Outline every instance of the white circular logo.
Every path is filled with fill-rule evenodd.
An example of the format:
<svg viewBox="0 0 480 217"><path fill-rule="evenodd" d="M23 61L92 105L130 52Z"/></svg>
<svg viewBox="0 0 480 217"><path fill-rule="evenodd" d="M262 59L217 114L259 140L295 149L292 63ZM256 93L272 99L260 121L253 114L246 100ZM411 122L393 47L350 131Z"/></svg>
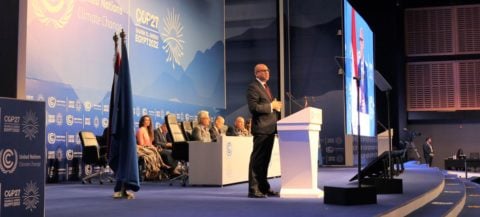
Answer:
<svg viewBox="0 0 480 217"><path fill-rule="evenodd" d="M50 97L52 96L48 97L48 105L50 108L54 108L56 105L56 98L54 97Z"/></svg>
<svg viewBox="0 0 480 217"><path fill-rule="evenodd" d="M1 149L0 152L0 171L5 174L10 174L14 172L16 170L18 162L18 155L16 150L14 149Z"/></svg>
<svg viewBox="0 0 480 217"><path fill-rule="evenodd" d="M74 121L74 119L73 115L67 115L66 118L66 123L68 126L72 126Z"/></svg>
<svg viewBox="0 0 480 217"><path fill-rule="evenodd" d="M108 126L108 118L102 118L102 126L103 128L107 128Z"/></svg>
<svg viewBox="0 0 480 217"><path fill-rule="evenodd" d="M87 101L84 103L85 111L90 112L92 108L92 106L91 102Z"/></svg>
<svg viewBox="0 0 480 217"><path fill-rule="evenodd" d="M74 153L72 149L68 149L66 152L66 159L70 161L73 160L74 156Z"/></svg>
<svg viewBox="0 0 480 217"><path fill-rule="evenodd" d="M48 143L50 144L54 144L56 141L56 134L54 133L49 133L47 137Z"/></svg>

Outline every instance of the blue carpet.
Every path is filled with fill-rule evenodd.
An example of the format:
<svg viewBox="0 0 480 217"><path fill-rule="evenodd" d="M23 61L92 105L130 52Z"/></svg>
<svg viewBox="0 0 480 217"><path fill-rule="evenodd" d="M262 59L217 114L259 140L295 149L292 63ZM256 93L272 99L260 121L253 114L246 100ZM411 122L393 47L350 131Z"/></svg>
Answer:
<svg viewBox="0 0 480 217"><path fill-rule="evenodd" d="M371 205L351 206L325 205L322 198L314 199L290 199L278 198L256 199L247 198L247 184L243 183L224 187L192 187L170 186L166 183L156 182L143 182L140 191L136 193L136 200L111 199L113 184L98 185L98 184L83 185L79 183L59 184L50 184L46 186L46 217L74 217L82 216L91 217L96 216L109 217L140 216L144 217L153 216L183 217L194 216L210 217L227 216L245 217L256 216L286 216L291 217L302 216L373 216L383 213L407 202L433 188L440 183L442 176L438 169L430 169L415 165L407 166L407 170L398 178L403 178L404 186L404 193L392 195L377 195L378 204ZM334 186L356 185L355 181L349 184L348 180L356 174L356 168L319 168L319 187L323 189L323 185ZM280 190L280 178L269 180L274 190Z"/></svg>
<svg viewBox="0 0 480 217"><path fill-rule="evenodd" d="M465 182L467 196L464 208L460 214L459 216L466 217L475 217L480 216L480 185L474 182L466 181Z"/></svg>
<svg viewBox="0 0 480 217"><path fill-rule="evenodd" d="M456 176L446 175L445 180L445 186L442 192L437 197L427 204L409 215L408 216L414 217L419 216L417 217L426 216L447 216L452 209L459 204L461 200L465 194L465 186L462 180L458 179Z"/></svg>

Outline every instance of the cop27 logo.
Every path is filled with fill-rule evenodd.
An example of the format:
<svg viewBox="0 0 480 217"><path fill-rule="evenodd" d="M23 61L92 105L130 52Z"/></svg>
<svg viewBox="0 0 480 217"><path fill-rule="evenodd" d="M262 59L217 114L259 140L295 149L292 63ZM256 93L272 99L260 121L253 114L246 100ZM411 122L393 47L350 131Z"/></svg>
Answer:
<svg viewBox="0 0 480 217"><path fill-rule="evenodd" d="M25 135L25 138L29 139L30 141L36 138L36 136L39 132L39 120L35 112L31 111L29 111L23 116L22 125L22 131Z"/></svg>
<svg viewBox="0 0 480 217"><path fill-rule="evenodd" d="M168 55L166 61L172 63L172 68L175 69L175 64L181 65L181 60L184 55L184 49L183 45L185 42L183 39L183 26L180 20L180 14L176 13L174 9L171 10L167 9L167 16L165 16L163 21L164 25L163 31L161 33L163 44L162 48Z"/></svg>
<svg viewBox="0 0 480 217"><path fill-rule="evenodd" d="M23 192L22 196L23 200L23 204L25 207L25 209L30 211L31 212L38 208L38 205L40 201L40 190L36 182L31 181L29 182L25 184L27 185L23 188Z"/></svg>
<svg viewBox="0 0 480 217"><path fill-rule="evenodd" d="M9 174L13 173L16 169L18 164L18 155L16 150L14 149L1 149L0 152L0 171L5 174Z"/></svg>

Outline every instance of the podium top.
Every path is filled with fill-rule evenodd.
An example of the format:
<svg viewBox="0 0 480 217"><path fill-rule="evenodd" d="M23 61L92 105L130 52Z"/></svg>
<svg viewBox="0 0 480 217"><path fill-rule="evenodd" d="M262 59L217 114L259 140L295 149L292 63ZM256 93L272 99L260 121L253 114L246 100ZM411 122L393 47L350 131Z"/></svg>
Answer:
<svg viewBox="0 0 480 217"><path fill-rule="evenodd" d="M322 123L322 110L318 108L311 107L307 107L303 109L286 117L282 119L277 122L278 125L285 124L297 124L304 123L313 124L317 124L321 125Z"/></svg>

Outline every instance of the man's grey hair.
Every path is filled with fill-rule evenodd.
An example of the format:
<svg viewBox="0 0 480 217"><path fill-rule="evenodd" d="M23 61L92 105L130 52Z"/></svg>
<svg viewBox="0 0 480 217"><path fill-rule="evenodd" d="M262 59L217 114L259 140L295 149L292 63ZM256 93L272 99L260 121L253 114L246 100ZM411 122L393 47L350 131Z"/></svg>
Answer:
<svg viewBox="0 0 480 217"><path fill-rule="evenodd" d="M199 124L201 122L201 118L204 117L209 117L209 112L205 110L200 110L202 111L199 111L197 115L197 120Z"/></svg>

